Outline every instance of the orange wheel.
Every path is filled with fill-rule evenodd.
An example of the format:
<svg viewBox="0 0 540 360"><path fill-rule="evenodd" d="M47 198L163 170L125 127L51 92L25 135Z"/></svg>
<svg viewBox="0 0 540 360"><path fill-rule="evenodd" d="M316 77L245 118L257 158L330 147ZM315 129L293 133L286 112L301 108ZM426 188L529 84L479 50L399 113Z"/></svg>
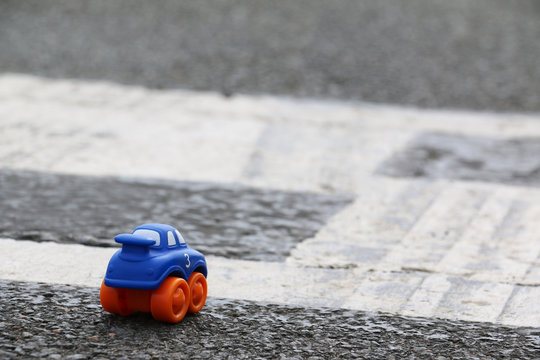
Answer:
<svg viewBox="0 0 540 360"><path fill-rule="evenodd" d="M106 286L103 280L100 292L100 299L103 309L108 312L125 316L129 315L133 312L127 307L127 290L111 287Z"/></svg>
<svg viewBox="0 0 540 360"><path fill-rule="evenodd" d="M200 311L203 307L205 303L207 296L207 283L206 279L202 273L197 272L193 272L189 279L188 283L191 293L191 299L188 312L192 313L196 313Z"/></svg>
<svg viewBox="0 0 540 360"><path fill-rule="evenodd" d="M167 277L161 284L158 289L154 290L151 296L151 312L154 319L165 322L176 323L182 320L187 313L190 303L190 292L188 284L184 279L175 277Z"/></svg>

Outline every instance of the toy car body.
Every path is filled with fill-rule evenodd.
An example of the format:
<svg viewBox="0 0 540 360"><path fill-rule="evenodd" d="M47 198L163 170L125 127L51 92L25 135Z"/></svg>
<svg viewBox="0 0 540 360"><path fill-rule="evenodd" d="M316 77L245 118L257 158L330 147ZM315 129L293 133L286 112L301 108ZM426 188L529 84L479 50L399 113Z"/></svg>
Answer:
<svg viewBox="0 0 540 360"><path fill-rule="evenodd" d="M163 224L146 224L138 227L130 234L121 234L115 237L115 241L122 244L122 248L114 254L110 260L100 294L101 303L104 309L109 312L128 316L132 311L140 311L151 312L156 320L171 322L179 322L188 311L192 313L200 311L204 305L207 293L207 286L206 282L207 268L204 256L199 252L189 247L180 232L171 226Z"/></svg>

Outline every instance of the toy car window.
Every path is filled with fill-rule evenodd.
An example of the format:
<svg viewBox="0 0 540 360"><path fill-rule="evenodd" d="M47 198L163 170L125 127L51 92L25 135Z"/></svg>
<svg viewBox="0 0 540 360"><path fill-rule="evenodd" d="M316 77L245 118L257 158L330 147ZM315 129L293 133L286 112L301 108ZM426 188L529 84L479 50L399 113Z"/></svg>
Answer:
<svg viewBox="0 0 540 360"><path fill-rule="evenodd" d="M141 237L152 240L155 240L156 243L151 246L156 247L160 246L160 237L159 233L153 230L144 229L140 229L133 232L133 235L141 236Z"/></svg>
<svg viewBox="0 0 540 360"><path fill-rule="evenodd" d="M177 230L175 230L177 236L180 243L180 244L184 244L186 243L183 237L179 231Z"/></svg>
<svg viewBox="0 0 540 360"><path fill-rule="evenodd" d="M174 246L176 245L176 241L174 236L172 232L173 231L168 231L167 236L168 234L168 246Z"/></svg>

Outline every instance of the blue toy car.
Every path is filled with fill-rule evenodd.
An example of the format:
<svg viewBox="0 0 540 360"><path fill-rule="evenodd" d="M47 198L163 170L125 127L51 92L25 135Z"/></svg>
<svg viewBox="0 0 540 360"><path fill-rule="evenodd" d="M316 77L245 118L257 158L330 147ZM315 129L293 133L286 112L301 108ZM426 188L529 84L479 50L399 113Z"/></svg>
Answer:
<svg viewBox="0 0 540 360"><path fill-rule="evenodd" d="M205 258L201 253L189 247L180 232L172 226L161 224L146 224L138 227L130 234L120 234L115 237L115 241L122 244L122 248L114 254L110 260L105 277L101 287L100 296L102 307L108 312L123 315L128 315L135 311L151 312L156 320L175 323L181 321L187 312L195 313L201 310L206 300L207 294L207 267Z"/></svg>

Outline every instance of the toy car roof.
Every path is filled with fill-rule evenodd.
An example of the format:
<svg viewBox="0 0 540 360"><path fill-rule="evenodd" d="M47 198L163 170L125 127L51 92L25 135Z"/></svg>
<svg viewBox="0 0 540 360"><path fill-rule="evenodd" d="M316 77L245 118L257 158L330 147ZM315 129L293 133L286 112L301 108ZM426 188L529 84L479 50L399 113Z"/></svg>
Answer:
<svg viewBox="0 0 540 360"><path fill-rule="evenodd" d="M148 223L150 224L145 224L138 226L135 230L143 229L154 230L162 234L167 232L169 231L173 231L173 232L177 229L167 224L152 223Z"/></svg>

